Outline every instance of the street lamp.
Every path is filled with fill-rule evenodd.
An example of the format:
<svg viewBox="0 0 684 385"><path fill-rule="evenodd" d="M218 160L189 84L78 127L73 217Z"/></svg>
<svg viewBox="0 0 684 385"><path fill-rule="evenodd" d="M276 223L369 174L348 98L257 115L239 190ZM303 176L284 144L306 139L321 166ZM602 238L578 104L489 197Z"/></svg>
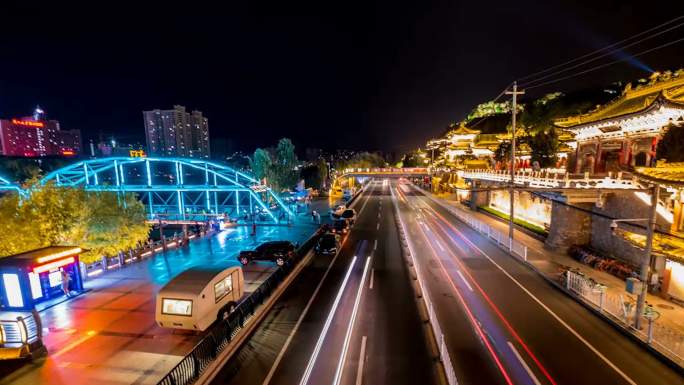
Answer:
<svg viewBox="0 0 684 385"><path fill-rule="evenodd" d="M651 258L656 220L657 206L659 198L659 185L656 184L652 186L651 201L651 205L648 218L622 219L616 219L611 221L610 228L614 233L618 226L618 222L632 222L647 221L648 223L645 250L641 260L640 273L639 278L642 284L640 292L638 296L634 325L635 329L640 330L641 326L641 316L644 310L648 283L648 272L651 265Z"/></svg>

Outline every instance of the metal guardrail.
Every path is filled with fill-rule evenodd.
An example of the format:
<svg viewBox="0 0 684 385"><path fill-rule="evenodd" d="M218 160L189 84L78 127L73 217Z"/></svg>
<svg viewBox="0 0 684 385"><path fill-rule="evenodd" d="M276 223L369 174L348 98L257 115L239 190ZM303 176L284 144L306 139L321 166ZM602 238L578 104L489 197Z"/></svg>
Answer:
<svg viewBox="0 0 684 385"><path fill-rule="evenodd" d="M237 335L247 321L254 316L256 311L271 295L278 286L301 261L317 241L321 233L320 228L298 248L295 257L274 271L261 285L238 305L233 313L229 315L227 319L221 320L212 325L205 335L186 356L159 381L157 385L189 385L198 380L210 363L215 360ZM346 204L351 205L367 187L366 183Z"/></svg>
<svg viewBox="0 0 684 385"><path fill-rule="evenodd" d="M428 320L433 331L438 347L439 356L444 368L445 374L449 385L458 385L458 383L445 340L444 334L435 313L433 303L427 290L424 285L423 275L417 264L409 246L409 242L406 236L407 231L403 222L400 217L399 206L395 204L394 207L397 225L403 250L411 260L411 265L415 268L417 279L422 297L428 311ZM396 200L394 190L390 189L393 200Z"/></svg>
<svg viewBox="0 0 684 385"><path fill-rule="evenodd" d="M660 315L655 309L648 307L642 316L643 324L647 325L646 330L637 330L632 327L636 313L635 302L629 298L607 292L605 286L579 273L568 270L562 276L562 285L580 300L592 306L599 312L607 316L622 327L629 330L646 343L670 358L681 366L684 362L684 334L657 322Z"/></svg>
<svg viewBox="0 0 684 385"><path fill-rule="evenodd" d="M254 315L256 310L268 299L274 290L304 257L313 246L321 233L317 231L298 248L295 257L276 269L260 286L239 304L234 311L225 319L218 321L210 327L206 334L178 364L158 382L158 385L188 385L195 382L209 365L229 344L244 325Z"/></svg>
<svg viewBox="0 0 684 385"><path fill-rule="evenodd" d="M516 240L512 239L507 235L493 228L487 224L475 218L471 215L450 205L443 202L439 199L433 197L431 193L429 193L424 195L445 209L475 230L489 238L499 247L503 249L512 255L521 259L526 262L528 251L527 246Z"/></svg>

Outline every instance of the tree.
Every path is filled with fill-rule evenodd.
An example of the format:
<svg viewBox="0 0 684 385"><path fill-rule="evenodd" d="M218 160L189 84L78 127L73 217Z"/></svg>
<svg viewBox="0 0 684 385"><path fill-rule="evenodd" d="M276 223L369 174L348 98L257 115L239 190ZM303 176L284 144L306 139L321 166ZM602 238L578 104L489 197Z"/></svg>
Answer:
<svg viewBox="0 0 684 385"><path fill-rule="evenodd" d="M0 213L3 219L0 223L0 256L5 256L51 245L77 245L89 250L82 255L83 262L90 262L100 258L104 255L113 255L122 250L126 250L148 239L150 226L146 224L144 206L132 195L118 195L113 192L87 193L82 189L58 187L51 183L40 185L33 179L29 196L21 200L17 194L9 194L0 198Z"/></svg>
<svg viewBox="0 0 684 385"><path fill-rule="evenodd" d="M132 194L118 196L114 193L108 192L93 193L88 196L89 215L73 228L70 234L70 243L79 245L88 250L80 257L85 262L94 261L105 255L116 255L119 251L133 248L140 242L144 242L148 239L150 227L146 222L145 206Z"/></svg>
<svg viewBox="0 0 684 385"><path fill-rule="evenodd" d="M361 152L353 155L350 159L342 161L338 161L334 167L339 170L346 168L369 168L384 167L386 163L385 159L379 155L375 153L365 152Z"/></svg>
<svg viewBox="0 0 684 385"><path fill-rule="evenodd" d="M251 158L249 158L249 164L253 174L256 179L261 180L268 178L272 165L272 161L270 155L268 151L261 148L257 148Z"/></svg>
<svg viewBox="0 0 684 385"><path fill-rule="evenodd" d="M259 180L266 179L266 184L276 191L280 191L284 189L293 187L297 182L299 174L296 168L298 163L294 146L290 139L282 138L274 150L273 148L267 149L257 148L252 156L249 160L253 175Z"/></svg>
<svg viewBox="0 0 684 385"><path fill-rule="evenodd" d="M322 189L326 185L328 174L328 168L327 164L323 159L319 159L315 164L302 168L300 174L300 178L304 179L306 186L318 189Z"/></svg>
<svg viewBox="0 0 684 385"><path fill-rule="evenodd" d="M278 191L292 187L297 183L298 175L296 168L298 164L294 145L289 138L281 138L275 150L275 160L271 167L271 175L273 187Z"/></svg>
<svg viewBox="0 0 684 385"><path fill-rule="evenodd" d="M420 166L420 160L417 155L413 152L408 152L410 153L405 154L401 161L402 165L402 167L416 167Z"/></svg>
<svg viewBox="0 0 684 385"><path fill-rule="evenodd" d="M684 162L684 125L678 126L670 123L667 128L665 133L662 138L658 143L656 152L658 160L663 159L669 162Z"/></svg>
<svg viewBox="0 0 684 385"><path fill-rule="evenodd" d="M533 163L538 162L541 168L553 167L557 161L557 152L560 144L558 138L558 134L554 128L551 128L547 131L542 131L530 136L525 139L531 150L531 159Z"/></svg>
<svg viewBox="0 0 684 385"><path fill-rule="evenodd" d="M498 162L508 162L510 161L510 157L511 145L510 141L501 141L494 152L494 159Z"/></svg>

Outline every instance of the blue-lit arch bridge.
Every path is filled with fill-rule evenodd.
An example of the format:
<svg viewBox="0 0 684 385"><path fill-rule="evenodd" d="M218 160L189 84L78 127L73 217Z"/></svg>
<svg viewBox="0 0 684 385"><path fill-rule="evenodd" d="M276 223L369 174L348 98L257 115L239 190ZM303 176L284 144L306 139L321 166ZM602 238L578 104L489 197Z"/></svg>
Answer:
<svg viewBox="0 0 684 385"><path fill-rule="evenodd" d="M24 194L24 190L18 185L14 183L13 183L8 179L1 176L0 177L0 192L5 191L13 191L18 192L23 195Z"/></svg>
<svg viewBox="0 0 684 385"><path fill-rule="evenodd" d="M106 191L124 193L135 193L144 203L150 217L162 216L166 219L176 219L197 218L202 216L211 217L217 214L223 214L232 218L248 218L257 222L283 223L289 221L292 211L273 191L248 174L211 161L183 158L141 158L111 157L81 161L51 172L41 180L42 185L52 180L57 186L72 187L82 187L87 191Z"/></svg>

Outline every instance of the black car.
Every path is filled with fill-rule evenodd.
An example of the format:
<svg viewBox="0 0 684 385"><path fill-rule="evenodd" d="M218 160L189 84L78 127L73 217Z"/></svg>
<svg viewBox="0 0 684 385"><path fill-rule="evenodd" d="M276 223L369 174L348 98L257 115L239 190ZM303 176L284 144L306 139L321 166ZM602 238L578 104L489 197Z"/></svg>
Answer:
<svg viewBox="0 0 684 385"><path fill-rule="evenodd" d="M332 232L335 233L340 234L347 233L349 229L349 224L347 220L345 219L337 219L333 221Z"/></svg>
<svg viewBox="0 0 684 385"><path fill-rule="evenodd" d="M261 244L253 250L241 251L239 255L239 260L241 264L246 265L255 260L264 261L271 261L276 262L277 265L281 266L295 255L295 247L290 241L272 241Z"/></svg>
<svg viewBox="0 0 684 385"><path fill-rule="evenodd" d="M316 246L315 249L318 254L336 254L338 249L339 242L339 238L336 234L330 233L326 233L320 237Z"/></svg>
<svg viewBox="0 0 684 385"><path fill-rule="evenodd" d="M350 225L354 225L356 218L356 211L353 209L347 209L339 216L342 218L346 219L349 223Z"/></svg>

